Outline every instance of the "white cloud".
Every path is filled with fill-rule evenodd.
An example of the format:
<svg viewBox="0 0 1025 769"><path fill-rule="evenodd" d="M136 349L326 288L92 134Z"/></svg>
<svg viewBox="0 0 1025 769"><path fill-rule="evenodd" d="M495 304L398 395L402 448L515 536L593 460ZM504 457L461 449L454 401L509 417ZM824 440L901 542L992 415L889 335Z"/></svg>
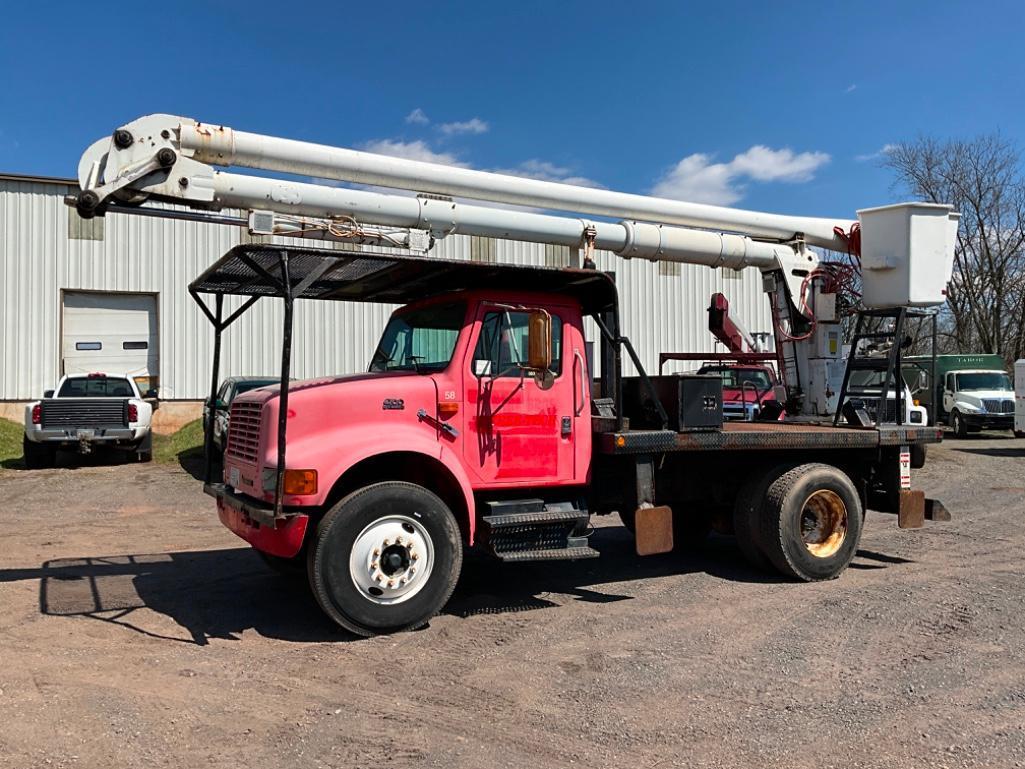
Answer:
<svg viewBox="0 0 1025 769"><path fill-rule="evenodd" d="M489 124L476 116L467 121L444 123L438 126L439 130L444 134L448 136L462 134L483 134L489 130Z"/></svg>
<svg viewBox="0 0 1025 769"><path fill-rule="evenodd" d="M892 150L896 148L896 144L888 143L883 145L880 149L872 153L856 155L854 159L858 162L870 162L881 158Z"/></svg>
<svg viewBox="0 0 1025 769"><path fill-rule="evenodd" d="M431 149L424 141L420 140L405 142L386 139L381 139L368 142L361 147L366 151L400 158L460 167L468 167L455 154L447 152L438 152Z"/></svg>
<svg viewBox="0 0 1025 769"><path fill-rule="evenodd" d="M604 187L600 183L583 176L575 175L572 169L539 159L529 159L511 168L492 169L494 173L504 174L539 180L559 182L574 185L597 188Z"/></svg>
<svg viewBox="0 0 1025 769"><path fill-rule="evenodd" d="M421 108L417 107L405 117L405 122L410 124L425 125L430 124L430 119Z"/></svg>
<svg viewBox="0 0 1025 769"><path fill-rule="evenodd" d="M818 169L831 159L825 152L795 152L787 148L777 150L756 144L726 163L714 163L712 155L697 153L685 157L669 170L653 187L652 195L694 202L728 205L740 200L745 193L747 179L759 182L803 182L811 180Z"/></svg>
<svg viewBox="0 0 1025 769"><path fill-rule="evenodd" d="M854 91L858 88L857 84L852 83L845 89L845 93L850 93Z"/></svg>

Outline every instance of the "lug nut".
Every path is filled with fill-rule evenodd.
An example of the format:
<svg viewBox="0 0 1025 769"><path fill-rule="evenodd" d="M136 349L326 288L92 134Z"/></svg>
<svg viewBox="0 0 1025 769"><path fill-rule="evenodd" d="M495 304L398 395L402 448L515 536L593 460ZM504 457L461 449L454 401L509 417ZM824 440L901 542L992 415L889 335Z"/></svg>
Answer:
<svg viewBox="0 0 1025 769"><path fill-rule="evenodd" d="M376 571L378 569L379 565L378 561L373 561L375 562L372 562L370 567L372 571Z"/></svg>
<svg viewBox="0 0 1025 769"><path fill-rule="evenodd" d="M380 550L379 548L375 548L373 551L373 555L375 556L379 556L381 551Z"/></svg>
<svg viewBox="0 0 1025 769"><path fill-rule="evenodd" d="M389 580L388 585L389 588L394 588L395 586L395 584L394 580Z"/></svg>

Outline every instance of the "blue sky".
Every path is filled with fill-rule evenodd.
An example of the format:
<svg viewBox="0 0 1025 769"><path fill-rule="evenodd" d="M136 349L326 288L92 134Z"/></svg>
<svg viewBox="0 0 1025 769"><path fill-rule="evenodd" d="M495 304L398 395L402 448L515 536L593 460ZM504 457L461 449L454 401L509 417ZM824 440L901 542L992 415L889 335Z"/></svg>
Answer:
<svg viewBox="0 0 1025 769"><path fill-rule="evenodd" d="M925 133L951 138L995 131L1025 145L1023 37L1025 4L1017 2L713 3L580 2L352 3L178 2L167 4L7 3L0 17L0 171L74 177L79 156L91 142L143 113L169 112L247 130L551 178L787 213L846 216L854 209L894 201L890 175L874 160L882 146Z"/></svg>

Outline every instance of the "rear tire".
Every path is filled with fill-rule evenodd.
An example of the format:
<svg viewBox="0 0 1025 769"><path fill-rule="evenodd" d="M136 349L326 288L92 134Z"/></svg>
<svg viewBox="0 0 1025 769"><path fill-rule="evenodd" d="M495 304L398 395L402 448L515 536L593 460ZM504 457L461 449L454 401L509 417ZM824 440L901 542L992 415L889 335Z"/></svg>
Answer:
<svg viewBox="0 0 1025 769"><path fill-rule="evenodd" d="M836 467L818 463L801 465L781 474L769 485L765 494L761 519L761 549L773 566L784 575L808 582L835 579L846 569L856 553L862 530L863 512L857 490L849 477Z"/></svg>
<svg viewBox="0 0 1025 769"><path fill-rule="evenodd" d="M768 486L780 476L793 467L792 463L765 470L754 470L756 474L751 477L741 486L735 502L733 514L734 535L739 549L747 561L757 569L769 571L773 568L771 563L763 551L761 541L761 524L763 504Z"/></svg>
<svg viewBox="0 0 1025 769"><path fill-rule="evenodd" d="M455 587L462 564L462 546L459 526L447 505L431 491L410 483L393 481L374 484L354 492L333 506L321 521L309 549L307 565L310 585L319 605L332 620L350 632L363 636L411 630L422 626L444 606Z"/></svg>
<svg viewBox="0 0 1025 769"><path fill-rule="evenodd" d="M38 469L51 468L55 466L56 454L56 449L49 446L28 440L27 437L23 437L23 456L26 467L30 469Z"/></svg>

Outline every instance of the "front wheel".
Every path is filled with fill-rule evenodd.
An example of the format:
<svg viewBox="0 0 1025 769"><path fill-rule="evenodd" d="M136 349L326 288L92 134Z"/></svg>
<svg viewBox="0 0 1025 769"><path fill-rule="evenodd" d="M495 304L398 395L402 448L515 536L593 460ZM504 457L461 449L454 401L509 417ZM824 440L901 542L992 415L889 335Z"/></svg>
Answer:
<svg viewBox="0 0 1025 769"><path fill-rule="evenodd" d="M856 553L862 530L863 512L857 490L849 477L836 467L816 463L801 465L783 473L773 480L766 491L760 516L761 532L759 543L764 554L782 574L804 581L821 581L835 578L846 569Z"/></svg>
<svg viewBox="0 0 1025 769"><path fill-rule="evenodd" d="M951 427L954 433L957 438L966 438L968 431L967 426L962 415L957 411L953 411L951 417Z"/></svg>
<svg viewBox="0 0 1025 769"><path fill-rule="evenodd" d="M307 565L311 588L321 608L341 627L362 636L411 630L423 625L446 604L455 586L463 562L459 526L444 501L423 487L404 482L382 482L355 491L333 506L321 521L309 549Z"/></svg>

